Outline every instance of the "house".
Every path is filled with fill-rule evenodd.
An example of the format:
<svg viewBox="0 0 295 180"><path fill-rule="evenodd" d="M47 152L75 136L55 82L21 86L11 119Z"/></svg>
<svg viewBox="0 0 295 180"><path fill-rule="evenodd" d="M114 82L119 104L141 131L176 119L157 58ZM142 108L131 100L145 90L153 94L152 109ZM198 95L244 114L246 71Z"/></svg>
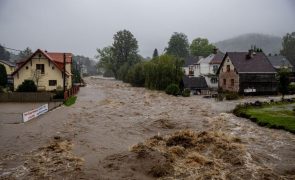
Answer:
<svg viewBox="0 0 295 180"><path fill-rule="evenodd" d="M185 60L183 70L184 68L184 74L188 76L194 76L194 72L195 72L196 65L198 62L202 57L187 57Z"/></svg>
<svg viewBox="0 0 295 180"><path fill-rule="evenodd" d="M16 90L18 86L24 82L24 80L33 80L37 86L39 91L44 91L63 90L65 85L66 90L72 88L72 76L71 72L72 66L72 55L73 54L69 53L49 52L38 49L28 58L24 61L19 63L17 68L12 74L14 81L14 89Z"/></svg>
<svg viewBox="0 0 295 180"><path fill-rule="evenodd" d="M282 68L284 69L288 69L292 72L294 72L293 67L293 66L288 59L285 59L287 58L281 55L269 55L268 58L273 67L278 71L278 70Z"/></svg>
<svg viewBox="0 0 295 180"><path fill-rule="evenodd" d="M181 88L185 88L190 89L193 94L204 94L203 92L208 90L208 86L204 77L196 77L190 76L184 75L186 76L183 76L180 86Z"/></svg>
<svg viewBox="0 0 295 180"><path fill-rule="evenodd" d="M245 94L249 93L262 94L273 94L277 92L276 70L275 70L265 54L262 52L255 52L249 49L249 52L228 52L226 53L220 66L217 73L219 77L219 86L222 90L227 91L240 93Z"/></svg>
<svg viewBox="0 0 295 180"><path fill-rule="evenodd" d="M8 84L12 84L11 85L13 84L13 79L11 75L15 70L15 64L14 64L9 61L0 60L0 64L4 65L5 69L6 69Z"/></svg>
<svg viewBox="0 0 295 180"><path fill-rule="evenodd" d="M195 72L194 76L199 77L201 76L205 78L206 82L207 83L209 88L213 89L217 89L218 87L218 79L216 74L219 67L223 59L224 55L225 54L221 52L217 50L219 49L214 49L213 53L209 55L209 56L198 61L198 62L196 65Z"/></svg>

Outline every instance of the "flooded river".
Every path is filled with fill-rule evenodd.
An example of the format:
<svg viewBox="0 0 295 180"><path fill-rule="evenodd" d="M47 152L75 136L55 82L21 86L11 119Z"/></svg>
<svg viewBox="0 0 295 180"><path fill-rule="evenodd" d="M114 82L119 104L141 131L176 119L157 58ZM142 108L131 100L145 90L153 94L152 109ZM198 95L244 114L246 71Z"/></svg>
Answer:
<svg viewBox="0 0 295 180"><path fill-rule="evenodd" d="M229 102L217 102L212 99L206 99L199 96L187 97L176 97L167 95L162 92L147 90L143 88L135 88L119 81L89 77L85 79L88 85L80 90L76 104L70 107L61 107L25 124L1 124L0 131L0 178L6 179L47 178L60 179L64 177L70 179L74 178L89 179L156 179L147 170L149 164L157 164L161 158L153 152L159 151L162 155L170 148L163 145L150 146L146 141L155 136L163 138L162 144L166 142L165 138L172 137L180 130L189 130L189 134L196 138L195 142L203 141L200 137L204 131L213 142L206 145L215 148L197 152L203 156L209 158L210 166L214 166L213 176L207 174L206 177L225 179L295 179L295 135L282 130L277 130L260 127L248 120L236 117L229 112L239 103L247 101L254 101L258 98L250 98ZM161 178L166 179L194 179L195 173L179 173L184 159L192 154L197 148L184 149L187 156L178 157L171 165L176 172ZM153 151L150 159L137 159L130 150L141 142ZM213 154L218 148L230 153L229 159L241 158L242 163L237 165L227 161L219 153ZM201 170L204 165L195 165L200 178L205 177L200 174L206 172ZM189 164L183 168L195 169ZM269 100L274 98L264 97L259 99Z"/></svg>

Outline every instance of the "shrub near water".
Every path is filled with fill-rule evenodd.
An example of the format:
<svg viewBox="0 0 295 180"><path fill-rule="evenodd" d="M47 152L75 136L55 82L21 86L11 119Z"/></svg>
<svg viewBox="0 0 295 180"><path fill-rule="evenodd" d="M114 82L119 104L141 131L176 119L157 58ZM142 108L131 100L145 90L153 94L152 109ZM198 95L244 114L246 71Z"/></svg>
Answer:
<svg viewBox="0 0 295 180"><path fill-rule="evenodd" d="M35 92L37 91L37 87L34 82L35 81L29 80L25 80L22 84L18 86L17 91L20 92Z"/></svg>
<svg viewBox="0 0 295 180"><path fill-rule="evenodd" d="M191 92L189 88L188 90L187 88L183 90L182 96L185 97L189 97Z"/></svg>
<svg viewBox="0 0 295 180"><path fill-rule="evenodd" d="M180 90L178 86L179 85L173 84L169 84L171 85L168 85L165 91L167 94L176 96L177 95L179 94Z"/></svg>

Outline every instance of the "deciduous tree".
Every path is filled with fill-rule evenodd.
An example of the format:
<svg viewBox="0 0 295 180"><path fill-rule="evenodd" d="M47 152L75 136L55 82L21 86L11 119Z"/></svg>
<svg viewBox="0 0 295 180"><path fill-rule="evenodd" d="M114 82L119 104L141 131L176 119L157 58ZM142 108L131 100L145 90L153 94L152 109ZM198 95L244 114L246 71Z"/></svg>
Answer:
<svg viewBox="0 0 295 180"><path fill-rule="evenodd" d="M291 32L293 33L287 33L283 38L282 47L284 48L281 50L281 54L285 56L288 60L290 60L293 65L295 65L295 32Z"/></svg>
<svg viewBox="0 0 295 180"><path fill-rule="evenodd" d="M185 57L189 56L189 44L187 36L183 33L179 33L175 32L174 33L171 37L168 43L168 49L167 47L166 52L168 55L172 55L179 58L187 58Z"/></svg>
<svg viewBox="0 0 295 180"><path fill-rule="evenodd" d="M204 38L197 38L193 40L190 46L190 54L194 56L201 56L206 57L212 53L214 48L217 48L214 45L209 43L208 39Z"/></svg>

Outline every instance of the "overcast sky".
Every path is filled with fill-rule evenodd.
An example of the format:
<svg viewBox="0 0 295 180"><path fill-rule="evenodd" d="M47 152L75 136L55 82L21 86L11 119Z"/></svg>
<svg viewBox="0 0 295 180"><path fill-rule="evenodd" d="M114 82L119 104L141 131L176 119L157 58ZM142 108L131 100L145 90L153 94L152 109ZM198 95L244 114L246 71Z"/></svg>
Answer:
<svg viewBox="0 0 295 180"><path fill-rule="evenodd" d="M140 53L143 57L152 56L153 48L158 48L161 53L166 46L172 33L175 32L184 32L188 37L190 42L197 37L207 37L211 42L215 42L246 33L261 33L282 36L288 32L295 32L295 0L45 0L0 0L0 43L5 46L17 49L23 49L28 46L34 50L38 48L45 49L49 51L64 51L87 56L93 58L96 53L96 48L102 48L112 44L113 40L113 35L118 31L124 29L130 30L138 40Z"/></svg>

